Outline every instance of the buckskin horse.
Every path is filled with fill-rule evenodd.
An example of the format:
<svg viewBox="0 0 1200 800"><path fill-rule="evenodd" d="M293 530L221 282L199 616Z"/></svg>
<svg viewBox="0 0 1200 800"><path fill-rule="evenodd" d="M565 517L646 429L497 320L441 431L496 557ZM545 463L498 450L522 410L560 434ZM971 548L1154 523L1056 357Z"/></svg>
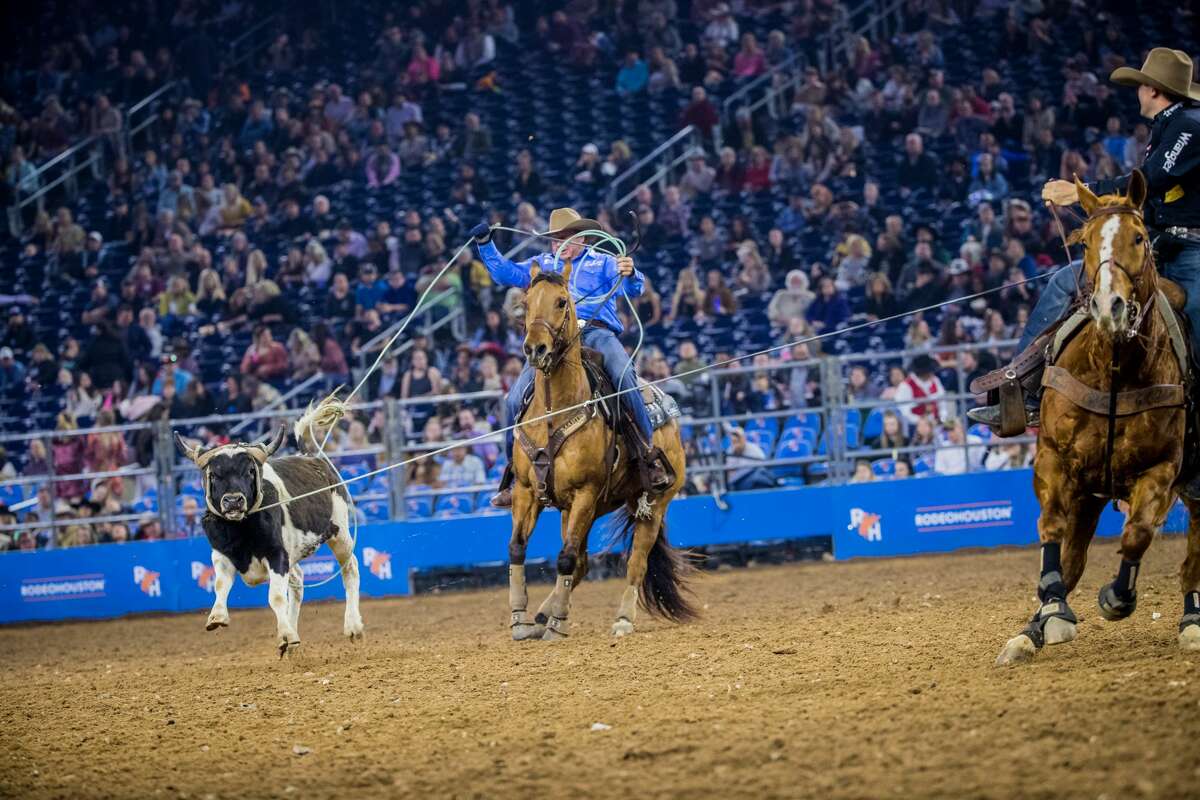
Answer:
<svg viewBox="0 0 1200 800"><path fill-rule="evenodd" d="M535 270L526 297L526 334L524 349L536 371L532 400L523 417L535 421L550 413L550 418L521 425L513 458L514 474L510 560L511 631L514 640L566 638L571 594L588 571L588 536L597 517L618 510L619 533L624 534L628 581L611 631L615 637L632 633L638 604L652 614L682 623L696 616L687 595L686 580L692 569L687 555L668 544L664 521L667 505L685 481L685 456L676 419L670 419L655 431L653 445L661 449L674 474L673 485L647 505L641 476L626 447L617 448L615 435L604 419L589 380L576 312L568 290L572 262L566 261L562 273ZM556 586L533 617L527 610L525 559L528 540L543 509L551 504L562 511L562 548L558 557ZM613 403L612 420L619 418L619 404Z"/></svg>
<svg viewBox="0 0 1200 800"><path fill-rule="evenodd" d="M1079 200L1088 217L1071 239L1084 247L1084 271L1091 293L1057 338L1042 382L1041 427L1034 469L1034 488L1040 504L1041 577L1037 588L1040 606L1024 630L1005 644L996 663L1009 664L1029 660L1043 646L1073 641L1078 620L1066 600L1080 579L1101 512L1109 498L1129 503L1120 543L1121 562L1116 578L1099 591L1099 611L1106 620L1123 620L1136 610L1136 580L1141 559L1175 501L1188 433L1188 357L1186 339L1174 310L1183 306L1181 289L1158 275L1141 210L1146 197L1146 181L1140 172L1133 172L1126 195L1096 196L1077 180ZM1177 638L1183 650L1200 650L1200 503L1183 498L1189 510L1188 551L1180 574L1185 607Z"/></svg>

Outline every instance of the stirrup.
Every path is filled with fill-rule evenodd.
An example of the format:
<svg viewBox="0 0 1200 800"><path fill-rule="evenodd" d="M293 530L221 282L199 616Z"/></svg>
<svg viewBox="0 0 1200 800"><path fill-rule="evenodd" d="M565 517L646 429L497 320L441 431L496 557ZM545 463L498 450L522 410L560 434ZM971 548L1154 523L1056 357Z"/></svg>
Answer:
<svg viewBox="0 0 1200 800"><path fill-rule="evenodd" d="M1040 407L1025 405L1023 409L1024 421L1024 426L1014 433L1004 433L1005 428L1001 406L997 404L977 407L968 410L966 415L972 422L980 424L990 428L1002 437L1008 437L1020 435L1028 428L1040 428Z"/></svg>

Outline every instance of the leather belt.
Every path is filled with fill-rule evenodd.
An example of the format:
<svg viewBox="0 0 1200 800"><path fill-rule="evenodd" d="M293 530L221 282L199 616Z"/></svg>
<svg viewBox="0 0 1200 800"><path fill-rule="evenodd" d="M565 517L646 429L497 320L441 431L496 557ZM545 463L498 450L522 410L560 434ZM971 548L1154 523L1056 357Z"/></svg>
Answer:
<svg viewBox="0 0 1200 800"><path fill-rule="evenodd" d="M1164 233L1174 237L1197 241L1200 241L1200 227L1171 226L1162 229Z"/></svg>

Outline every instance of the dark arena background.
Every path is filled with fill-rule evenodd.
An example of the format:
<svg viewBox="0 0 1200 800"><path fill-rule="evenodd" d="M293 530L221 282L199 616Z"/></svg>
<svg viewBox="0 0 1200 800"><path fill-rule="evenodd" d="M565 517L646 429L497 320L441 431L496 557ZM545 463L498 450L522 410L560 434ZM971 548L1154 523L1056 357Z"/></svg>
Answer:
<svg viewBox="0 0 1200 800"><path fill-rule="evenodd" d="M1138 518L1139 493L1097 484L1095 540L1057 542L1047 501L1086 470L1048 471L1048 416L1005 438L966 413L990 401L971 382L1018 357L1068 259L1084 259L1080 324L1104 330L1111 272L1066 236L1088 234L1089 193L1124 195L1134 169L1147 174L1146 206L1107 217L1148 227L1145 251L1181 288L1200 287L1199 26L1188 4L995 0L605 1L46 0L6 7L0 89L0 552L0 798L450 797L1189 798L1199 793L1200 534L1183 504L1192 459L1176 457L1148 528ZM673 397L652 409L657 434L684 453L663 525L638 523L628 545L608 517L576 533L583 493L561 494L588 466L569 437L552 475L565 511L547 508L522 552L510 539L537 497L525 445L505 446L522 387L550 385L577 340L618 353L611 377L637 376ZM540 317L530 271L567 272L579 334ZM623 437L610 478L644 489ZM627 581L644 534L656 542L645 583ZM296 456L343 487L295 482ZM520 428L542 444L572 409ZM509 464L515 468L514 511L493 501ZM567 356L538 355L536 330L555 332ZM1130 543L1138 524L1155 540L1143 557ZM671 614L674 590L697 614Z"/></svg>

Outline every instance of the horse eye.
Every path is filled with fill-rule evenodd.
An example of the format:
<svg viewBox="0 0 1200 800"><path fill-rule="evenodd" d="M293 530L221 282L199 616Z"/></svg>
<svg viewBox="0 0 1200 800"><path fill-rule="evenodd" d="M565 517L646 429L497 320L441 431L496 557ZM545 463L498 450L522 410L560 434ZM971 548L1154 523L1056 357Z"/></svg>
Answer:
<svg viewBox="0 0 1200 800"><path fill-rule="evenodd" d="M557 302L557 308L561 310L566 308L567 304L567 300L564 298L560 298Z"/></svg>
<svg viewBox="0 0 1200 800"><path fill-rule="evenodd" d="M1135 238L1135 244L1140 245L1144 242L1144 238L1142 234L1138 233Z"/></svg>

